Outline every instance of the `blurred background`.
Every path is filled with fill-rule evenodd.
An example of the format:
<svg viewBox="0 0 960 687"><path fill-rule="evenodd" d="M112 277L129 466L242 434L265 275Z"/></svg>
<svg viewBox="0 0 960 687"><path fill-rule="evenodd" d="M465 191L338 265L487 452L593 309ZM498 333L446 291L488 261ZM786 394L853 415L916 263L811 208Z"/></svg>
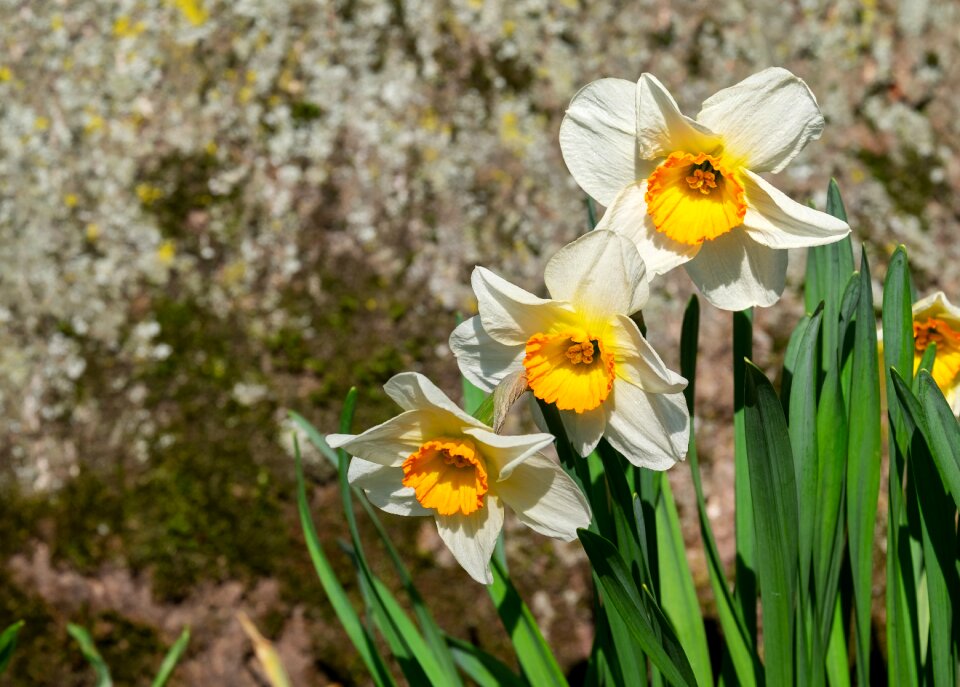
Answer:
<svg viewBox="0 0 960 687"><path fill-rule="evenodd" d="M88 626L120 684L142 684L156 671L165 649L188 623L194 635L176 684L261 685L250 645L235 618L244 610L276 644L295 684L365 683L361 665L339 629L307 557L296 517L287 409L298 410L325 432L334 430L341 400L352 383L361 388L357 428L382 421L395 412L379 386L397 371L422 370L459 399L457 368L445 343L458 312L473 313L470 270L480 263L535 291L547 257L588 228L584 198L563 165L556 136L566 104L581 86L598 77L656 74L691 116L709 94L769 65L784 65L809 82L827 118L826 132L776 179L781 190L822 207L829 177L839 179L858 247L864 241L878 280L895 245L906 244L921 295L937 287L960 299L960 98L960 3L923 1L638 2L431 0L1 0L0 27L0 627L21 618L27 622L4 685L90 685L90 670L64 630L68 620ZM589 579L579 548L526 534L508 538L517 583L568 670L586 656L591 642ZM697 418L709 508L724 556L732 558L732 447L729 315L704 306ZM458 569L429 524L386 516L444 628L506 657L506 639L484 591ZM792 255L786 295L777 307L757 313L756 359L773 370L799 315L803 254ZM353 593L352 571L335 543L345 530L331 470L317 453L307 456L315 516L326 548ZM659 281L646 316L652 341L675 369L680 316L691 289L682 273ZM685 464L671 471L694 565L706 585Z"/></svg>

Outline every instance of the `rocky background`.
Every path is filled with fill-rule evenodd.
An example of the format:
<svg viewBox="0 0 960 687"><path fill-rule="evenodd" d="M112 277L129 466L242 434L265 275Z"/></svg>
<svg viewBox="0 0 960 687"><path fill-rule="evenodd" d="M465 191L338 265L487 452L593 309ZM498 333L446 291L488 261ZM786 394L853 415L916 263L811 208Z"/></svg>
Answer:
<svg viewBox="0 0 960 687"><path fill-rule="evenodd" d="M824 134L775 180L782 190L822 207L829 177L839 179L858 245L864 242L878 279L894 246L906 243L920 293L938 287L959 298L960 140L960 4L922 1L638 2L430 0L1 0L0 13L0 627L22 617L27 623L4 685L84 685L92 676L64 629L68 621L88 625L120 684L146 683L184 624L194 635L175 684L256 685L261 678L235 614L243 609L278 646L295 684L366 683L309 564L295 514L287 409L295 409L329 432L350 384L361 388L357 427L382 421L394 411L378 387L398 370L420 369L454 394L460 383L445 340L459 312L472 312L469 272L479 262L535 291L548 255L588 227L584 198L563 166L556 135L566 104L579 87L598 77L656 73L691 115L705 97L765 66L782 65L808 80L829 122ZM509 553L519 586L569 670L585 657L591 640L588 574L578 548L526 535L510 537ZM732 447L729 315L704 306L697 420L710 511L724 555L732 559ZM506 639L485 593L457 569L429 525L387 517L445 628L507 657ZM801 308L802 254L796 254L782 304L756 314L755 358L773 374ZM676 368L679 319L691 287L681 274L659 281L646 318L653 343ZM309 466L317 524L345 582L353 576L335 544L345 530L330 469L313 454ZM684 464L670 473L689 529L690 559L705 580Z"/></svg>

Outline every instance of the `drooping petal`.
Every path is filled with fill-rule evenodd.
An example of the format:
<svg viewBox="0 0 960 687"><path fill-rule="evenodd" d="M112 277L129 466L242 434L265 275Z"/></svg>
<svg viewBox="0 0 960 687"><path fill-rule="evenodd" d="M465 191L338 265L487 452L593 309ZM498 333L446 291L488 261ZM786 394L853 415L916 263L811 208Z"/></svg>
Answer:
<svg viewBox="0 0 960 687"><path fill-rule="evenodd" d="M436 522L440 536L455 558L471 577L482 584L490 584L494 581L488 565L503 524L504 511L501 501L492 494L487 494L485 507L469 515L436 516Z"/></svg>
<svg viewBox="0 0 960 687"><path fill-rule="evenodd" d="M506 505L514 511L521 522L543 535L568 541L575 539L577 528L588 527L591 519L590 509L587 501L579 488L560 466L541 454L533 456L515 470L509 479L496 484L497 494Z"/></svg>
<svg viewBox="0 0 960 687"><path fill-rule="evenodd" d="M637 141L639 156L645 160L653 160L678 151L693 153L711 153L720 146L720 138L705 125L682 114L675 100L659 80L649 73L644 73L639 80L636 93ZM645 176L652 171L652 166Z"/></svg>
<svg viewBox="0 0 960 687"><path fill-rule="evenodd" d="M560 411L560 416L570 443L581 457L589 456L596 447L606 430L607 418L607 412L604 405L579 413L572 411Z"/></svg>
<svg viewBox="0 0 960 687"><path fill-rule="evenodd" d="M333 448L342 448L352 455L377 464L394 467L398 466L412 453L418 450L425 436L430 436L434 425L434 413L422 410L409 410L379 425L373 427L358 435L334 434L325 436L327 443Z"/></svg>
<svg viewBox="0 0 960 687"><path fill-rule="evenodd" d="M363 489L370 502L386 512L399 515L412 516L431 515L432 511L422 507L417 500L413 489L402 485L403 473L400 468L381 465L355 457L349 462L348 479L353 486Z"/></svg>
<svg viewBox="0 0 960 687"><path fill-rule="evenodd" d="M613 402L609 403L607 427L605 434L607 441L633 464L655 470L666 470L686 455L689 436L689 417L683 393L663 394L651 394L623 380L618 380L614 387Z"/></svg>
<svg viewBox="0 0 960 687"><path fill-rule="evenodd" d="M554 441L553 435L546 433L519 435L505 435L497 434L487 428L466 428L463 433L477 440L480 451L487 462L495 467L493 479L503 480L509 477L513 470L520 464Z"/></svg>
<svg viewBox="0 0 960 687"><path fill-rule="evenodd" d="M440 389L422 374L414 372L404 372L393 376L383 387L386 394L400 406L406 410L441 411L453 416L451 427L457 427L457 422L468 425L479 426L484 426L461 409Z"/></svg>
<svg viewBox="0 0 960 687"><path fill-rule="evenodd" d="M635 245L627 238L610 231L594 230L562 248L547 262L544 277L547 288L552 298L572 302L579 313L590 321L603 322L616 314L631 314L639 310L650 296L645 266Z"/></svg>
<svg viewBox="0 0 960 687"><path fill-rule="evenodd" d="M839 240L851 232L847 223L828 214L794 201L761 177L747 170L742 170L741 177L746 191L747 211L743 221L744 228L753 240L768 247L778 249L797 248L828 244Z"/></svg>
<svg viewBox="0 0 960 687"><path fill-rule="evenodd" d="M699 254L684 266L690 277L708 301L716 307L727 310L740 310L754 306L768 307L778 300L784 288L787 263L787 251L772 249L753 241L746 232L738 228L712 241L705 242Z"/></svg>
<svg viewBox="0 0 960 687"><path fill-rule="evenodd" d="M648 213L645 198L647 183L645 179L643 182L629 186L622 191L606 211L595 230L607 229L620 234L634 243L646 267L648 279L662 274L692 259L700 249L700 245L689 245L678 242L657 231Z"/></svg>
<svg viewBox="0 0 960 687"><path fill-rule="evenodd" d="M483 328L489 336L505 345L523 345L532 334L548 330L554 323L570 319L572 311L570 307L554 301L537 297L505 280L483 267L476 267L472 274L471 282L478 301L478 307Z"/></svg>
<svg viewBox="0 0 960 687"><path fill-rule="evenodd" d="M749 77L731 87L719 91L704 102L696 120L722 136L725 148L724 156L739 159L742 165L756 172L778 172L790 162L809 141L820 137L825 122L814 96L804 81L783 68L768 68Z"/></svg>
<svg viewBox="0 0 960 687"><path fill-rule="evenodd" d="M617 375L646 391L652 393L675 393L683 390L687 385L687 380L667 367L655 350L641 334L635 322L628 317L620 315L616 320L615 324L612 328Z"/></svg>
<svg viewBox="0 0 960 687"><path fill-rule="evenodd" d="M574 96L560 127L559 139L562 156L570 172L580 187L602 205L609 205L620 189L646 174L637 171L635 124L636 120L636 83L621 79L604 78L587 85Z"/></svg>
<svg viewBox="0 0 960 687"><path fill-rule="evenodd" d="M453 331L449 339L449 345L456 358L461 373L472 383L487 392L491 392L500 381L510 373L523 368L524 349L523 345L507 346L489 336L484 329L480 317L476 316L465 321Z"/></svg>

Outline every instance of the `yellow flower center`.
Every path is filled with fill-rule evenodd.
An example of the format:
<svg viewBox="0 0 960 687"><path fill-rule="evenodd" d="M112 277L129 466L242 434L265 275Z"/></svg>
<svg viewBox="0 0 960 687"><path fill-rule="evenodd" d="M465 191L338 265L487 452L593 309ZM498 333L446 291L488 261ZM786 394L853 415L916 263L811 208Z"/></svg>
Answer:
<svg viewBox="0 0 960 687"><path fill-rule="evenodd" d="M918 368L922 355L931 342L935 343L937 347L935 361L931 372L935 382L946 395L950 388L960 380L960 332L953 329L944 321L934 317L922 322L914 322L915 351L914 370Z"/></svg>
<svg viewBox="0 0 960 687"><path fill-rule="evenodd" d="M674 240L689 245L696 245L723 235L742 223L746 210L743 187L734 169L724 165L722 157L701 153L697 155L683 152L674 152L649 175L645 197L648 212L657 230Z"/></svg>
<svg viewBox="0 0 960 687"><path fill-rule="evenodd" d="M488 477L484 460L471 440L464 438L438 438L426 442L402 464L404 476L402 482L404 486L413 488L418 501L424 508L435 509L439 515L471 514L484 506L483 498L488 490Z"/></svg>
<svg viewBox="0 0 960 687"><path fill-rule="evenodd" d="M549 403L555 403L559 410L573 410L578 413L596 408L607 398L612 388L615 375L614 356L606 351L602 340L584 330L568 330L554 333L538 333L528 339L523 363L526 370L528 383L535 396Z"/></svg>

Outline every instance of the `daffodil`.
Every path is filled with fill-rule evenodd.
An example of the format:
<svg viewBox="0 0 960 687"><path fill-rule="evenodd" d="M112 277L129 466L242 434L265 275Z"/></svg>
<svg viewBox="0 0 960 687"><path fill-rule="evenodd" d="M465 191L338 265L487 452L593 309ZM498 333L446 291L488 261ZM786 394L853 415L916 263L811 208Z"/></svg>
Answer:
<svg viewBox="0 0 960 687"><path fill-rule="evenodd" d="M914 373L919 365L924 352L930 343L936 343L936 355L931 374L940 389L956 415L960 415L960 309L949 302L943 292L936 292L915 303L913 307L913 325L915 345L914 360Z"/></svg>
<svg viewBox="0 0 960 687"><path fill-rule="evenodd" d="M532 394L557 408L568 436L581 455L589 455L603 437L634 464L663 471L685 456L689 433L689 418L682 392L687 380L668 369L629 316L642 308L649 295L644 266L636 247L628 239L609 231L594 230L560 250L546 265L545 282L552 299L539 298L478 266L471 276L480 314L459 325L449 339L462 373L477 386L490 391L509 374L524 374Z"/></svg>
<svg viewBox="0 0 960 687"><path fill-rule="evenodd" d="M589 505L577 486L556 463L538 452L554 440L548 433L517 436L500 435L462 410L424 376L416 373L402 373L389 380L383 389L405 412L358 435L333 434L326 438L331 447L342 447L353 456L347 477L352 484L363 489L371 502L388 513L416 516L434 516L440 537L463 568L477 581L489 585L492 581L489 562L503 524L505 504L515 512L519 521L543 535L568 541L576 538L576 528L587 527L591 519Z"/></svg>
<svg viewBox="0 0 960 687"><path fill-rule="evenodd" d="M695 120L682 115L673 97L655 77L644 73L637 83L608 77L588 84L573 99L560 128L560 146L566 164L580 186L607 209L598 227L618 231L635 242L651 275L660 275L682 264L707 300L719 308L734 310L774 304L784 288L788 249L835 242L850 233L847 223L794 201L758 174L780 172L810 140L818 139L825 123L815 97L803 81L785 69L769 68L707 98Z"/></svg>

